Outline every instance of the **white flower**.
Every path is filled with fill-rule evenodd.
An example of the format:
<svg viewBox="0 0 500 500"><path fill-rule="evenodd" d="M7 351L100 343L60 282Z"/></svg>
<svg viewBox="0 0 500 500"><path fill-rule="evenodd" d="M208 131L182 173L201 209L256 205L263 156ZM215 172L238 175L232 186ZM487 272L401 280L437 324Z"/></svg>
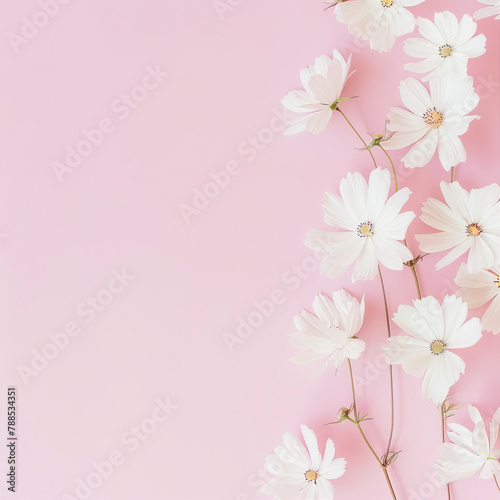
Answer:
<svg viewBox="0 0 500 500"><path fill-rule="evenodd" d="M426 81L450 74L458 78L466 77L468 59L478 57L485 53L486 38L483 34L473 37L478 26L469 15L464 15L459 23L456 16L448 11L435 13L433 24L429 19L417 18L417 24L420 34L423 38L410 38L405 41L404 50L410 56L425 59L421 62L405 64L404 69L418 73L425 73L430 71L432 72L421 80Z"/></svg>
<svg viewBox="0 0 500 500"><path fill-rule="evenodd" d="M449 349L469 347L477 343L481 336L481 326L477 317L465 322L468 312L467 305L459 298L453 295L445 297L442 306L432 295L414 302L414 307L407 305L400 305L393 318L396 324L410 336L394 336L388 339L383 349L387 363L393 364L401 364L405 372L416 377L421 377L425 374L422 389L424 399L429 400L436 404L443 403L451 386L458 381L459 377L465 370L465 362Z"/></svg>
<svg viewBox="0 0 500 500"><path fill-rule="evenodd" d="M387 52L392 48L397 37L413 32L415 25L415 18L407 8L421 3L425 0L349 0L338 3L335 7L338 21L348 25L348 32L361 40L370 40L370 47L380 52Z"/></svg>
<svg viewBox="0 0 500 500"><path fill-rule="evenodd" d="M337 369L346 358L357 360L366 347L366 343L355 337L362 325L365 307L363 298L360 303L345 290L341 289L333 293L333 301L325 295L320 294L316 296L313 306L316 316L305 310L295 317L295 326L300 331L290 335L290 341L296 347L313 351L296 355L290 360L299 363L307 363L328 357L322 371L331 365Z"/></svg>
<svg viewBox="0 0 500 500"><path fill-rule="evenodd" d="M500 422L500 408L496 411L490 424L490 439L488 440L484 422L478 410L474 406L468 405L469 413L475 426L472 432L462 425L452 423L447 426L452 430L447 433L453 443L445 443L440 446L438 453L438 460L435 468L443 474L447 483L460 479L469 477L480 471L479 479L488 479L500 473L500 465L498 461L500 450L495 449Z"/></svg>
<svg viewBox="0 0 500 500"><path fill-rule="evenodd" d="M420 242L420 250L431 253L452 249L447 255L436 264L436 269L440 269L454 261L469 250L467 262L467 270L473 274L500 263L500 188L498 184L494 184L478 189L473 189L469 192L462 188L458 182L449 183L442 181L440 185L446 204L431 198L424 202L422 210L421 220L430 226L442 232L437 233L416 235L416 239Z"/></svg>
<svg viewBox="0 0 500 500"><path fill-rule="evenodd" d="M289 127L284 131L285 135L295 134L307 130L317 135L324 130L339 102L347 100L347 98L341 98L341 94L348 78L351 61L351 55L346 62L338 51L334 50L332 59L325 54L316 59L315 64L301 70L301 80L305 90L297 90L291 91L281 100L284 107L291 111L298 113L310 113L303 117L297 118L288 123Z"/></svg>
<svg viewBox="0 0 500 500"><path fill-rule="evenodd" d="M294 436L288 433L283 436L284 444L276 447L273 455L268 456L265 461L265 469L275 476L261 488L262 493L274 495L274 498L293 500L301 499L308 500L328 500L334 498L334 488L329 480L338 478L344 474L347 461L343 458L333 459L335 452L334 442L330 439L327 440L324 457L319 451L315 433L305 425L301 425L301 429L307 448Z"/></svg>
<svg viewBox="0 0 500 500"><path fill-rule="evenodd" d="M389 171L379 167L371 171L368 184L360 172L350 173L340 183L340 196L326 192L323 197L324 221L331 226L344 229L347 231L330 232L311 229L306 233L304 242L309 248L327 254L320 266L321 272L331 278L335 278L344 272L356 260L352 281L374 279L378 274L378 263L392 270L399 270L403 268L403 263L413 259L409 249L397 240L404 240L407 228L415 216L412 211L400 213L402 207L408 199L411 192L408 188L401 189L388 199L391 177Z"/></svg>
<svg viewBox="0 0 500 500"><path fill-rule="evenodd" d="M403 158L406 167L413 168L426 166L434 155L437 149L440 162L446 170L466 160L466 151L459 137L467 131L471 121L480 117L476 115L467 115L478 105L479 99L474 91L472 77L456 79L449 76L429 82L430 94L422 83L413 78L409 78L401 82L399 87L402 101L409 110L393 107L387 116L389 123L387 129L398 132L384 144L386 149L400 149L410 145L415 144Z"/></svg>
<svg viewBox="0 0 500 500"><path fill-rule="evenodd" d="M493 266L488 270L483 270L476 274L468 273L466 264L462 263L454 283L463 288L457 290L456 295L462 297L470 309L482 306L490 301L492 301L481 318L481 323L484 330L493 332L494 335L500 333L500 266Z"/></svg>
<svg viewBox="0 0 500 500"><path fill-rule="evenodd" d="M474 13L474 19L478 20L481 19L492 16L496 16L495 19L500 19L500 0L477 0L480 2L488 6L480 9Z"/></svg>

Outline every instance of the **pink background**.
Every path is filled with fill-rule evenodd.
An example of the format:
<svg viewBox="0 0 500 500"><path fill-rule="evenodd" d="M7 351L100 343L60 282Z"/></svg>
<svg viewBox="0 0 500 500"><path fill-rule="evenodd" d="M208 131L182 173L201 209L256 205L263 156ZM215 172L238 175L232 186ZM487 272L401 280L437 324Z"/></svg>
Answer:
<svg viewBox="0 0 500 500"><path fill-rule="evenodd" d="M338 499L390 498L381 472L351 425L323 426L351 402L346 366L311 380L316 367L292 365L288 360L295 351L288 343L295 313L311 308L314 296L344 287L359 298L366 293L366 324L360 335L370 346L353 368L360 380L359 407L376 419L364 427L381 454L389 432L388 369L380 363L380 346L386 335L379 281L350 283L350 272L334 281L321 277L311 253L301 242L309 227L324 229L321 201L324 190L336 191L346 171L370 172L369 154L354 150L361 144L338 115L323 134L286 137L268 127L281 128L281 96L300 85L299 70L337 47L345 57L352 51L355 73L345 93L360 96L342 107L361 132L381 132L389 106L401 105L397 85L406 76L402 38L389 54L379 54L353 39L321 2L237 2L220 17L211 1L71 0L16 52L8 37L41 10L37 1L5 2L0 21L3 70L0 88L2 175L0 186L0 316L3 387L18 386L18 500L53 500L75 495L76 481L93 473L92 463L106 461L113 452L120 452L124 462L88 497L94 500L131 500L258 499L265 459L286 430L298 434L300 422L316 429L322 449L327 436L335 440L338 455L348 458L348 472L334 483ZM391 471L399 499L446 498L445 491L433 488L429 479L440 435L439 412L421 398L421 381L407 376L396 366L397 423L393 450L404 450ZM469 160L457 168L457 179L468 189L499 181L499 21L481 20L478 29L487 36L487 54L468 65L482 100L475 112L483 117L463 137ZM453 388L453 402L476 404L488 420L500 403L498 392L500 338L487 333L478 345L463 352L468 372ZM439 182L448 177L436 158L425 169L407 172L398 162L399 183L415 192L407 206L419 215L421 203L429 196L440 198ZM59 183L51 164L64 161L67 146L77 147L84 129L93 129L108 117L115 128ZM24 383L18 372L69 322L75 321L82 331L39 372ZM222 335L236 332L239 316L246 318L277 289L286 299L231 353ZM433 266L441 256L433 255L419 266L423 293L440 297L453 292L458 262L436 273ZM77 311L80 304L104 290L114 272L123 270L134 278L89 324ZM179 210L211 181L210 174L225 169L229 161L238 174L187 223ZM179 406L133 453L122 441L123 434L152 417L159 397ZM112 104L144 79L148 66L169 73L155 89L137 96L143 100L127 117ZM411 275L407 268L402 273L384 272L392 311L416 297ZM473 478L452 484L454 500L498 497L494 483ZM432 16L434 11L450 9L459 17L482 6L473 0L427 2L411 10L417 15ZM418 251L413 234L427 231L418 218L409 228L409 247ZM452 421L469 424L465 408ZM294 266L298 266L303 277L291 282ZM0 486L0 498L13 498L4 485ZM6 393L0 406L4 426ZM404 152L392 153L397 162Z"/></svg>

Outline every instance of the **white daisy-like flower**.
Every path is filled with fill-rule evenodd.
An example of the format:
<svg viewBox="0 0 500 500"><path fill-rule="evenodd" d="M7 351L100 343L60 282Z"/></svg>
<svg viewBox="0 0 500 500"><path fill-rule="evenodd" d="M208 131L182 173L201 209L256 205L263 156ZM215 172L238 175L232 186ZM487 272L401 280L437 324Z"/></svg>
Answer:
<svg viewBox="0 0 500 500"><path fill-rule="evenodd" d="M412 13L406 8L420 4L425 0L349 0L337 3L335 10L338 21L348 25L348 32L361 40L369 40L371 48L380 52L387 52L392 48L397 37L413 32L415 25L415 19Z"/></svg>
<svg viewBox="0 0 500 500"><path fill-rule="evenodd" d="M500 456L500 449L495 449L500 423L500 407L495 413L490 424L490 438L488 439L484 422L478 410L474 406L468 405L469 412L475 428L471 431L462 425L453 423L448 424L449 429L448 435L452 443L445 443L440 446L438 453L438 459L435 465L436 470L442 473L447 483L460 479L469 477L480 471L479 479L489 479L500 473L500 464L498 460Z"/></svg>
<svg viewBox="0 0 500 500"><path fill-rule="evenodd" d="M347 461L343 458L334 459L335 447L331 439L327 440L324 456L319 452L316 434L305 425L301 425L301 429L307 448L302 444L300 440L288 432L283 436L284 444L276 447L273 455L268 456L265 461L265 469L275 476L261 488L261 493L270 494L281 500L329 500L334 498L334 489L330 480L338 478L344 474Z"/></svg>
<svg viewBox="0 0 500 500"><path fill-rule="evenodd" d="M421 80L426 81L450 74L457 78L465 78L467 71L468 59L478 57L485 53L486 37L482 34L475 36L477 25L469 15L464 15L459 23L456 16L448 11L434 14L434 23L427 19L420 18L416 20L420 35L425 38L410 38L405 41L404 50L409 56L425 59L420 62L405 64L404 69L418 73L432 72Z"/></svg>
<svg viewBox="0 0 500 500"><path fill-rule="evenodd" d="M477 0L481 3L487 5L487 7L482 8L478 10L474 13L474 19L478 20L481 19L492 16L496 16L495 19L500 19L500 0Z"/></svg>
<svg viewBox="0 0 500 500"><path fill-rule="evenodd" d="M436 264L436 269L440 269L448 265L468 251L467 270L473 274L478 273L483 269L488 269L492 266L500 263L500 188L498 184L494 184L478 189L473 189L469 192L462 188L458 182L449 183L442 181L440 185L446 204L431 198L424 202L422 210L421 220L430 226L441 231L438 233L415 235L420 244L420 249L424 252L432 253L450 249L449 253Z"/></svg>
<svg viewBox="0 0 500 500"><path fill-rule="evenodd" d="M423 84L413 78L409 78L401 82L399 87L402 101L409 110L393 107L387 116L389 122L387 129L396 132L392 138L385 143L385 149L399 149L414 144L402 160L408 168L422 167L428 164L433 157L437 149L440 162L446 171L466 160L466 151L459 137L467 131L471 121L480 117L476 115L468 115L478 104L479 98L474 91L472 77L457 79L448 76L429 82L430 94Z"/></svg>
<svg viewBox="0 0 500 500"><path fill-rule="evenodd" d="M345 231L333 232L312 229L307 232L304 242L309 248L327 254L320 265L321 273L331 278L339 277L353 262L356 262L351 281L373 279L378 275L378 263L392 270L401 270L404 263L412 259L412 253L399 240L404 240L408 226L416 215L411 211L400 213L402 207L408 199L411 192L408 188L401 189L388 198L391 181L390 171L379 167L371 171L368 183L359 172L350 173L340 182L340 195L325 193L323 199L323 205L325 222L334 227L345 229Z"/></svg>
<svg viewBox="0 0 500 500"><path fill-rule="evenodd" d="M349 99L342 98L341 94L348 78L351 61L351 55L346 62L338 51L334 49L333 58L323 55L315 59L315 64L301 70L301 80L305 90L297 90L291 91L281 100L284 107L293 112L300 113L308 113L307 115L290 121L284 135L296 134L307 130L317 135L325 129L338 103Z"/></svg>
<svg viewBox="0 0 500 500"><path fill-rule="evenodd" d="M500 266L493 266L487 270L483 270L476 274L469 273L465 264L461 263L459 271L455 279L455 283L461 287L456 293L456 295L462 297L470 309L480 307L491 301L491 303L486 310L481 319L483 330L490 331L495 335L500 333Z"/></svg>
<svg viewBox="0 0 500 500"><path fill-rule="evenodd" d="M295 317L295 325L298 331L290 335L290 342L296 347L310 351L296 355L290 360L297 363L309 363L328 357L321 371L332 365L336 370L346 358L357 360L367 345L356 336L362 325L365 311L364 298L359 302L345 290L341 289L333 293L333 300L322 294L317 295L313 304L315 315L307 311L303 311Z"/></svg>
<svg viewBox="0 0 500 500"><path fill-rule="evenodd" d="M469 347L477 343L481 336L481 325L478 318L473 318L465 322L468 312L467 304L460 299L453 295L446 296L441 306L434 297L430 296L414 301L414 307L407 305L400 305L393 318L394 322L410 336L395 336L388 338L383 349L387 363L393 364L401 364L404 371L416 377L424 377L422 389L424 399L437 404L443 403L448 394L450 387L458 381L459 377L465 370L465 362L450 349Z"/></svg>

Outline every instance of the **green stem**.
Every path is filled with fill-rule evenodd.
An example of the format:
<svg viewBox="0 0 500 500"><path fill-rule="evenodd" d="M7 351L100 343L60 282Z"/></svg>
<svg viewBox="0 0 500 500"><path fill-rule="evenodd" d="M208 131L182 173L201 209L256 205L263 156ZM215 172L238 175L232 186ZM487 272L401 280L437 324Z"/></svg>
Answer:
<svg viewBox="0 0 500 500"><path fill-rule="evenodd" d="M394 395L394 389L393 368L392 364L389 364L390 378L390 384L391 406L391 420L390 433L385 457L388 458L393 437L394 429L395 414ZM391 336L391 330L389 314L386 291L380 266L378 268L380 280L384 302L386 321L388 337L389 339Z"/></svg>
<svg viewBox="0 0 500 500"><path fill-rule="evenodd" d="M387 465L383 463L374 450L363 431L360 424L358 420L358 414L356 401L355 388L352 367L350 359L347 359L348 363L350 376L351 386L352 391L353 403L354 420L348 417L348 419L355 424L359 431L364 441L375 458L383 470L385 478L391 493L393 500L397 500L387 469Z"/></svg>
<svg viewBox="0 0 500 500"><path fill-rule="evenodd" d="M385 148L378 144L378 145L382 150L385 154L387 158L388 158L392 168L393 172L395 186L395 190L398 191L399 190L398 186L396 170L393 162L390 156L385 149Z"/></svg>
<svg viewBox="0 0 500 500"><path fill-rule="evenodd" d="M345 114L337 107L336 109L344 118L361 141L369 153L372 159L375 168L377 168L377 164L372 152L371 151L368 147L367 143L364 140L353 125L349 120Z"/></svg>

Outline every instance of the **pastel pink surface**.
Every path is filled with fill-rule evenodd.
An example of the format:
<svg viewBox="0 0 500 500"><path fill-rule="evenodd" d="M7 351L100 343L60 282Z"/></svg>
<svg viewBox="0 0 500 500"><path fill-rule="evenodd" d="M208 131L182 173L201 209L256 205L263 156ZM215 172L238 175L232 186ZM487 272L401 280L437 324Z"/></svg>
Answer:
<svg viewBox="0 0 500 500"><path fill-rule="evenodd" d="M372 167L368 154L354 150L361 144L338 115L323 134L286 137L280 132L284 114L280 100L291 89L300 88L299 70L336 48L345 56L353 51L353 74L345 93L360 96L342 106L361 132L381 132L389 107L401 105L397 88L401 79L414 75L404 71L403 36L389 54L378 54L353 38L321 2L243 2L218 15L215 2L175 2L124 0L69 2L16 51L8 37L42 9L37 1L10 2L0 20L4 43L0 49L5 68L0 87L2 174L0 194L0 296L4 386L18 386L18 500L53 500L76 494L77 481L94 472L94 466L118 451L123 460L88 498L102 500L135 500L256 499L264 477L263 463L286 431L298 434L301 422L316 430L322 450L328 436L336 442L336 455L348 459L347 473L335 482L336 499L389 498L381 471L351 426L325 426L351 398L346 365L311 380L315 367L293 365L287 334L294 330L293 317L303 309L311 310L314 296L344 287L366 303L366 324L360 334L370 345L354 368L360 384L358 405L376 419L365 426L375 448L383 453L389 430L389 378L379 349L387 334L379 281L351 283L350 272L333 281L322 276L302 237L309 228L326 229L320 201L325 190L336 192L345 172L359 170L367 176ZM439 412L421 398L421 383L395 367L397 425L393 449L403 451L391 470L400 498L445 498L445 490L432 487L432 466L440 439ZM457 168L456 177L467 190L499 181L499 22L490 18L477 22L487 39L487 53L468 63L481 102L474 112L482 116L463 138L469 159ZM500 403L498 393L500 337L486 333L478 345L463 352L468 371L452 389L454 403L474 403L488 420ZM441 198L438 182L449 177L436 159L420 170L408 171L399 163L404 151L393 152L401 185L414 191L407 207L419 215L422 202L429 197ZM437 273L433 267L441 256L431 255L419 267L423 293L441 298L454 291L458 261ZM67 146L74 148L105 119L109 131L73 171L57 178L52 163L65 161ZM70 321L82 330L38 372L23 381L19 373ZM384 272L391 313L416 297L410 270ZM245 319L274 293L282 302L232 350L226 345L224 334L235 334L241 317ZM159 398L179 406L132 450L127 433L152 418ZM495 483L472 478L453 483L453 499L495 498ZM482 5L472 0L441 0L411 8L416 16L432 17L435 9L471 14ZM142 101L127 112L117 101L151 74L146 93L135 91ZM91 321L81 304L98 295L112 298ZM206 207L185 216L197 190L212 192ZM413 235L429 230L417 217L409 228L409 248L419 252ZM229 167L237 175L218 177L228 185L215 194L213 176ZM121 286L105 294L114 271L131 277ZM452 421L469 425L465 407ZM12 497L3 485L0 498ZM376 152L381 165L387 167L384 157Z"/></svg>

